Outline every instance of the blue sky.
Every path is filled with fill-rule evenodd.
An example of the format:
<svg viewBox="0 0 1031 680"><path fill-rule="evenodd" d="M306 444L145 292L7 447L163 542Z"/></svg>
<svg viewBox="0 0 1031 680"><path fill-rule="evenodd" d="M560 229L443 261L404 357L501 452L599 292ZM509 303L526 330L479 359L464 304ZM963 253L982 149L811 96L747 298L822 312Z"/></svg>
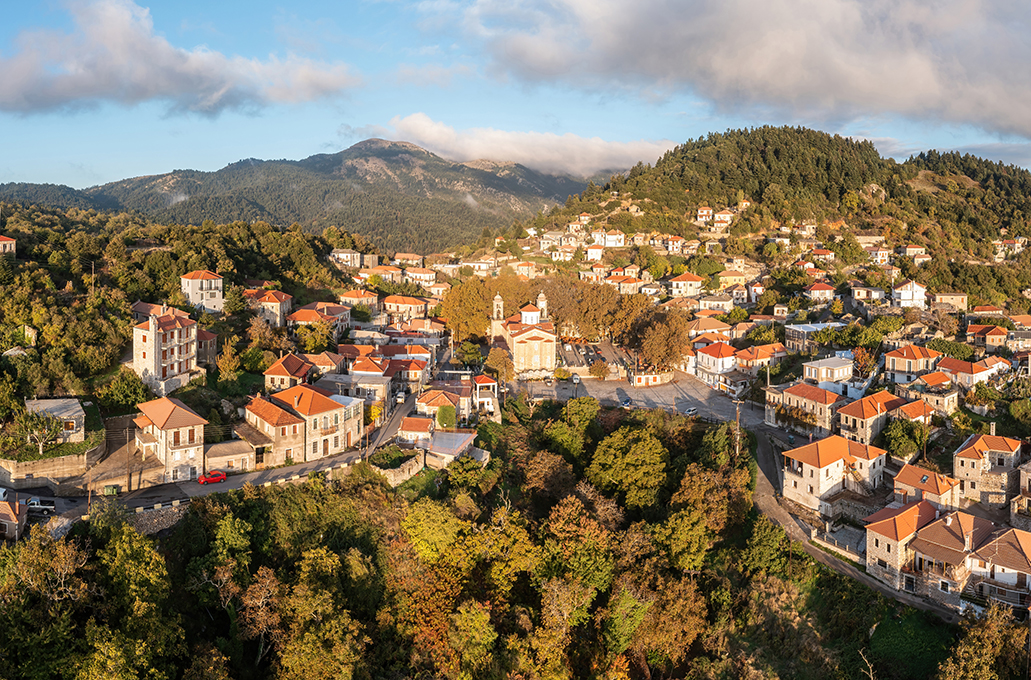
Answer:
<svg viewBox="0 0 1031 680"><path fill-rule="evenodd" d="M243 158L298 158L337 151L372 136L413 142L452 160L513 160L544 171L589 174L654 161L664 150L689 139L730 128L790 124L871 139L883 154L902 158L926 148L957 149L1027 167L1031 164L1030 5L1014 0L635 0L461 0L316 2L88 0L42 0L7 4L0 30L0 181L55 182L80 188L129 177L189 168L212 171Z"/></svg>

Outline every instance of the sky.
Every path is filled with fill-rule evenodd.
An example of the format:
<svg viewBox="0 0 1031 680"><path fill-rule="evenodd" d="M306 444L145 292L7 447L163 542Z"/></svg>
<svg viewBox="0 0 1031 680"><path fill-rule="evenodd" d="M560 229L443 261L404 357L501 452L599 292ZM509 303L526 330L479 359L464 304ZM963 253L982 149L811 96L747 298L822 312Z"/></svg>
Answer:
<svg viewBox="0 0 1031 680"><path fill-rule="evenodd" d="M766 125L797 125L873 141L881 153L901 160L924 149L957 150L1029 168L1031 162L1031 4L1021 0L566 0L317 0L289 3L262 0L36 0L6 3L0 30L0 182L41 182L83 188L130 177L188 169L212 171L244 158L295 159L339 151L370 137L412 142L448 159L514 161L544 172L585 176L653 162L674 145L717 131Z"/></svg>

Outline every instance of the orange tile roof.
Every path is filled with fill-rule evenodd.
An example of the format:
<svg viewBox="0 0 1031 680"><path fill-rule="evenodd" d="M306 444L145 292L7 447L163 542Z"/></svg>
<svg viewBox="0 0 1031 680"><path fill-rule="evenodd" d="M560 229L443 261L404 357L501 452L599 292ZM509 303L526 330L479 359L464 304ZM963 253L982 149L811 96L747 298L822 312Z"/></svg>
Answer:
<svg viewBox="0 0 1031 680"><path fill-rule="evenodd" d="M717 342L698 350L698 353L704 354L719 359L728 358L734 356L736 350L730 345L724 342Z"/></svg>
<svg viewBox="0 0 1031 680"><path fill-rule="evenodd" d="M378 360L372 357L362 356L357 359L353 364L351 368L352 373L358 372L369 373L383 373L386 369L388 365L384 360Z"/></svg>
<svg viewBox="0 0 1031 680"><path fill-rule="evenodd" d="M275 427L305 423L302 419L287 411L276 404L259 396L252 398L246 407L247 411L253 413L257 418L270 425Z"/></svg>
<svg viewBox="0 0 1031 680"><path fill-rule="evenodd" d="M936 371L924 375L917 379L932 387L952 382L950 375L940 371Z"/></svg>
<svg viewBox="0 0 1031 680"><path fill-rule="evenodd" d="M970 435L955 454L960 457L981 460L991 452L996 451L1010 453L1018 452L1022 444L1020 440L999 436L981 434L983 435Z"/></svg>
<svg viewBox="0 0 1031 680"><path fill-rule="evenodd" d="M938 369L941 371L956 374L965 374L974 375L991 370L986 366L947 357L938 363Z"/></svg>
<svg viewBox="0 0 1031 680"><path fill-rule="evenodd" d="M221 280L223 277L215 273L208 270L195 270L195 271L182 275L181 279L194 280Z"/></svg>
<svg viewBox="0 0 1031 680"><path fill-rule="evenodd" d="M493 379L488 376L480 374L473 377L473 381L478 384L483 385L497 384L497 381Z"/></svg>
<svg viewBox="0 0 1031 680"><path fill-rule="evenodd" d="M401 424L399 430L403 432L409 432L430 433L433 429L433 419L424 417L408 416L403 419Z"/></svg>
<svg viewBox="0 0 1031 680"><path fill-rule="evenodd" d="M409 296L391 295L384 298L384 304L412 305L423 306L426 304L424 300Z"/></svg>
<svg viewBox="0 0 1031 680"><path fill-rule="evenodd" d="M899 416L911 421L931 417L936 410L923 400L916 400L895 409L894 413Z"/></svg>
<svg viewBox="0 0 1031 680"><path fill-rule="evenodd" d="M418 403L430 407L437 407L451 405L457 407L461 399L458 395L442 390L429 390L419 397Z"/></svg>
<svg viewBox="0 0 1031 680"><path fill-rule="evenodd" d="M206 425L208 421L202 418L179 400L174 398L164 397L137 405L145 418L152 424L162 430L173 429L198 425Z"/></svg>
<svg viewBox="0 0 1031 680"><path fill-rule="evenodd" d="M330 323L335 322L337 318L313 309L300 309L287 316L288 320L299 323L313 323L319 321L324 321Z"/></svg>
<svg viewBox="0 0 1031 680"><path fill-rule="evenodd" d="M883 413L885 414L905 404L907 400L895 396L886 391L882 391L865 397L839 409L839 414L857 418L863 420L867 420Z"/></svg>
<svg viewBox="0 0 1031 680"><path fill-rule="evenodd" d="M922 528L937 518L938 511L932 504L924 500L910 502L901 508L887 508L866 518L868 532L873 532L894 541L902 540L910 537Z"/></svg>
<svg viewBox="0 0 1031 680"><path fill-rule="evenodd" d="M276 376L289 377L299 379L304 379L315 366L303 357L291 353L282 357L264 371L264 375L269 376Z"/></svg>
<svg viewBox="0 0 1031 680"><path fill-rule="evenodd" d="M729 343L730 339L727 335L721 333L711 332L707 332L696 336L693 340L694 343L704 342L711 343L722 342Z"/></svg>
<svg viewBox="0 0 1031 680"><path fill-rule="evenodd" d="M157 322L157 326L156 330L159 332L165 332L171 330L191 327L197 323L188 317L171 314L167 314L156 318ZM149 319L136 325L135 328L142 330L150 330L150 323Z"/></svg>
<svg viewBox="0 0 1031 680"><path fill-rule="evenodd" d="M363 356L369 356L379 351L376 345L338 344L338 353L347 358L357 358Z"/></svg>
<svg viewBox="0 0 1031 680"><path fill-rule="evenodd" d="M824 405L830 405L846 399L840 395L807 383L802 382L792 386L784 390L784 394L789 394L796 397Z"/></svg>
<svg viewBox="0 0 1031 680"><path fill-rule="evenodd" d="M674 277L669 281L680 282L703 282L705 279L702 277L697 275L690 272L686 272L678 276Z"/></svg>
<svg viewBox="0 0 1031 680"><path fill-rule="evenodd" d="M899 484L940 496L959 485L959 480L954 478L913 465L905 464L895 478L895 483Z"/></svg>
<svg viewBox="0 0 1031 680"><path fill-rule="evenodd" d="M369 291L358 289L347 291L340 295L340 299L352 299L365 300L371 298L379 298L376 294Z"/></svg>
<svg viewBox="0 0 1031 680"><path fill-rule="evenodd" d="M817 468L823 468L843 459L849 466L857 459L871 460L886 454L885 450L851 441L836 434L828 437L783 453L783 456Z"/></svg>
<svg viewBox="0 0 1031 680"><path fill-rule="evenodd" d="M343 408L342 404L333 400L329 397L330 393L322 389L306 385L299 385L274 394L271 398L273 402L282 407L291 409L305 416L309 416Z"/></svg>
<svg viewBox="0 0 1031 680"><path fill-rule="evenodd" d="M924 347L911 344L899 348L885 354L885 359L893 358L905 360L916 360L933 359L942 355L938 352Z"/></svg>
<svg viewBox="0 0 1031 680"><path fill-rule="evenodd" d="M979 559L997 566L1016 571L1025 574L1031 573L1031 533L1013 528L1004 529L976 551L975 556Z"/></svg>
<svg viewBox="0 0 1031 680"><path fill-rule="evenodd" d="M281 291L271 290L267 290L260 297L256 296L258 303L265 304L282 303L291 300L292 296Z"/></svg>

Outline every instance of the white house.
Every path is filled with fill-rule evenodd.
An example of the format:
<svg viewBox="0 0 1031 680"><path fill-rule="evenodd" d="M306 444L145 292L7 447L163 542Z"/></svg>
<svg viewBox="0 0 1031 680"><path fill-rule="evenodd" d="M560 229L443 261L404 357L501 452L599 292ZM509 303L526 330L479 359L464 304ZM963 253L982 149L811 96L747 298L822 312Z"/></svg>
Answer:
<svg viewBox="0 0 1031 680"><path fill-rule="evenodd" d="M902 307L912 307L921 309L926 307L926 287L914 281L906 279L893 287L892 296L892 302L893 306Z"/></svg>

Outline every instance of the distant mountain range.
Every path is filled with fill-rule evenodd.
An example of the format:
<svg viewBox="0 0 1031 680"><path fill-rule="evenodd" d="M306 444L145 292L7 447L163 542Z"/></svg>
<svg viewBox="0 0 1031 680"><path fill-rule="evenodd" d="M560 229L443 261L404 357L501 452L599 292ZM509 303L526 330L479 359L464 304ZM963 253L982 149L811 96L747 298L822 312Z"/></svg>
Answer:
<svg viewBox="0 0 1031 680"><path fill-rule="evenodd" d="M586 188L585 180L542 174L518 164L480 160L461 163L451 162L410 143L370 139L335 154L319 154L299 161L246 159L212 172L177 170L166 174L133 178L80 190L61 185L14 183L0 184L0 200L67 208L139 211L162 223L198 224L206 220L221 222L262 220L277 225L299 224L315 232L332 224L367 237L383 249L430 253L475 241L485 227L494 230L553 207Z"/></svg>

